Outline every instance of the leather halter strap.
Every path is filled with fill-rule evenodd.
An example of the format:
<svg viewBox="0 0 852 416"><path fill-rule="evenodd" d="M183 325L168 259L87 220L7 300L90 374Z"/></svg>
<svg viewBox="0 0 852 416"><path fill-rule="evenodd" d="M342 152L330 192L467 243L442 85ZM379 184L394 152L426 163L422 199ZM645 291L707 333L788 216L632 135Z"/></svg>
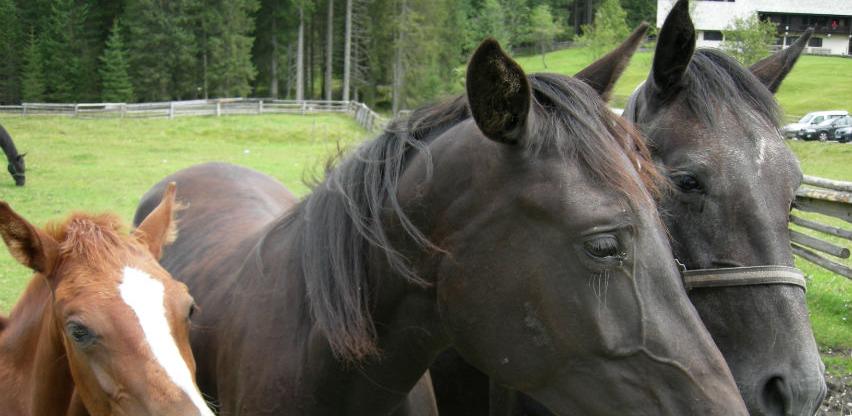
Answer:
<svg viewBox="0 0 852 416"><path fill-rule="evenodd" d="M793 267L773 265L759 266L687 270L682 269L681 273L686 289L720 287L777 284L785 284L798 286L806 291L806 281L801 270Z"/></svg>

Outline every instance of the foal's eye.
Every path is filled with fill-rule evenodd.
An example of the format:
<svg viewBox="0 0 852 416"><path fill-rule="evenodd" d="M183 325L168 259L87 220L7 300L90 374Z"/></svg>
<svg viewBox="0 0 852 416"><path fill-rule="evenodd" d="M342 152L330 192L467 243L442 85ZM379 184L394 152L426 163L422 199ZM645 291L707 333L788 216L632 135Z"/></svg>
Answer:
<svg viewBox="0 0 852 416"><path fill-rule="evenodd" d="M88 327L76 322L71 322L67 324L67 331L69 336L78 346L87 347L94 343L96 339L95 335Z"/></svg>
<svg viewBox="0 0 852 416"><path fill-rule="evenodd" d="M693 175L689 174L676 174L671 177L672 182L683 192L697 192L702 190L701 186L698 181Z"/></svg>
<svg viewBox="0 0 852 416"><path fill-rule="evenodd" d="M613 260L623 258L624 254L620 248L618 240L614 236L608 235L595 237L584 242L584 249L590 256L605 260Z"/></svg>
<svg viewBox="0 0 852 416"><path fill-rule="evenodd" d="M197 310L198 309L195 303L193 302L190 306L187 315L187 319L190 321Z"/></svg>

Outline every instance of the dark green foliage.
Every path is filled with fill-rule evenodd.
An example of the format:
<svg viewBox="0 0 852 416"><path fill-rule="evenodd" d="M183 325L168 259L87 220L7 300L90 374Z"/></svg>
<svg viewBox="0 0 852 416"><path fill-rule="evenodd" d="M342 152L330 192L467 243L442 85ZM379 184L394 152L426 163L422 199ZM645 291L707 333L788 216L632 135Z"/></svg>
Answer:
<svg viewBox="0 0 852 416"><path fill-rule="evenodd" d="M251 58L251 54L254 38L250 36L254 29L253 13L260 7L256 0L206 0L201 12L203 34L199 36L202 53L206 59L206 66L204 70L206 95L225 97L248 96L251 91L251 84L257 73Z"/></svg>
<svg viewBox="0 0 852 416"><path fill-rule="evenodd" d="M24 63L23 68L21 93L23 102L43 102L45 98L44 66L42 60L41 49L38 40L31 31L29 39L28 45L24 53Z"/></svg>
<svg viewBox="0 0 852 416"><path fill-rule="evenodd" d="M19 76L21 57L20 45L24 42L17 11L13 0L0 0L0 104L8 104L18 102L20 98L20 85Z"/></svg>
<svg viewBox="0 0 852 416"><path fill-rule="evenodd" d="M655 28L656 16L656 0L621 0L621 6L627 14L626 20L629 28L635 28L643 21L648 22L651 26L651 28Z"/></svg>
<svg viewBox="0 0 852 416"><path fill-rule="evenodd" d="M305 97L318 99L325 86L327 0L0 0L0 73L0 103L16 102L25 96L31 101L57 101L64 102L141 100L154 101L232 96L295 97L297 72L303 73ZM393 101L403 110L461 89L463 72L459 72L475 47L488 35L497 38L505 49L517 47L516 54L547 50L554 41L570 37L574 0L351 0L353 13L350 61L350 97L381 109L390 108ZM346 0L333 1L331 91L338 97L343 77ZM605 0L623 2L631 22L653 16L653 0ZM304 46L301 72L297 71L299 10L304 10ZM120 31L112 27L120 16ZM34 33L28 44L25 33Z"/></svg>
<svg viewBox="0 0 852 416"><path fill-rule="evenodd" d="M78 98L77 87L81 82L83 78L91 77L92 73L85 73L81 60L84 48L83 25L88 9L84 6L77 6L73 0L57 0L52 3L49 17L46 22L46 26L39 39L44 64L45 98L52 102L75 102Z"/></svg>
<svg viewBox="0 0 852 416"><path fill-rule="evenodd" d="M101 63L100 73L102 89L101 92L101 99L105 102L132 102L134 98L133 90L128 73L128 65L120 32L118 20L116 19L105 47L104 52L100 59Z"/></svg>

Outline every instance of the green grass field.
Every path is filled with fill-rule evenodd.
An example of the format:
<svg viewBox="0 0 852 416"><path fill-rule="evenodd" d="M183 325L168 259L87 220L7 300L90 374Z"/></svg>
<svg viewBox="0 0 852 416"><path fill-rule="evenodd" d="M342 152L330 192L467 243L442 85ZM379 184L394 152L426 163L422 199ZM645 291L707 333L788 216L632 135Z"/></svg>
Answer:
<svg viewBox="0 0 852 416"><path fill-rule="evenodd" d="M783 109L787 120L797 119L808 112L823 110L845 110L852 111L852 60L838 57L802 56L783 83L776 95ZM543 64L540 55L523 57L517 59L526 72L552 72L573 75L595 60L586 48L569 48L546 54L547 69ZM646 79L652 64L653 52L639 52L634 55L629 66L615 88L612 103L614 107L623 108L627 98L639 83Z"/></svg>
<svg viewBox="0 0 852 416"><path fill-rule="evenodd" d="M73 210L114 211L129 221L142 194L165 176L187 166L207 161L225 161L253 168L276 177L297 194L305 194L308 190L303 181L321 172L328 157L336 153L338 143L345 146L365 137L366 133L350 118L344 115L294 116L283 115L141 120L83 120L63 118L36 118L2 117L0 123L11 133L20 152L27 152L27 186L16 188L4 168L0 178L0 199L8 201L14 209L36 224L43 225L48 219L61 217ZM28 271L14 262L3 245L0 251L0 312L7 312L22 291L30 275Z"/></svg>
<svg viewBox="0 0 852 416"><path fill-rule="evenodd" d="M22 152L28 152L27 187L17 189L7 174L0 175L0 199L8 201L19 212L36 224L42 224L48 219L61 217L73 210L114 211L129 220L141 195L152 185L168 174L187 166L206 161L226 161L254 168L276 177L298 194L305 194L308 190L303 180L319 173L329 157L337 153L339 146L349 147L368 135L345 115L297 116L270 115L214 118L205 117L168 120L81 120L77 119L0 117L0 123L10 131ZM849 321L849 307L852 300L852 281L825 271L801 260L798 264L810 278L807 296L815 335L823 350L844 351L843 355L825 355L828 366L852 374L852 328ZM789 142L807 174L852 181L852 145L814 142ZM31 274L14 262L5 249L0 249L0 312L7 312L19 296ZM835 225L852 228L841 220L819 218ZM839 244L850 246L850 242L834 239ZM816 214L805 214L810 219Z"/></svg>

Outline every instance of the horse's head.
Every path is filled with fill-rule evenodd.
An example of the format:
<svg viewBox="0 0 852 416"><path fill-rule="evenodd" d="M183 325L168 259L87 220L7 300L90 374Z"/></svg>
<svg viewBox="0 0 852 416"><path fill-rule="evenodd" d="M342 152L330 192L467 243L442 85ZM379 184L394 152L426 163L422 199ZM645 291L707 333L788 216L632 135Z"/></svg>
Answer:
<svg viewBox="0 0 852 416"><path fill-rule="evenodd" d="M430 145L434 166L421 154L414 158L400 180L400 199L429 238L446 253L436 264L435 280L440 314L453 344L466 359L501 384L526 392L558 414L616 414L628 409L650 414L745 414L745 410L727 367L686 297L650 192L656 172L641 142L635 142L629 126L615 117L591 87L577 79L547 74L529 76L490 39L475 52L467 71L467 101L472 117L436 137Z"/></svg>
<svg viewBox="0 0 852 416"><path fill-rule="evenodd" d="M802 175L796 158L783 141L778 129L778 108L773 95L795 62L810 34L803 35L796 44L746 69L733 59L716 50L695 50L695 35L686 0L677 1L660 31L651 76L633 95L624 115L636 122L648 138L654 158L671 180L671 191L659 204L671 234L674 254L688 269L726 269L731 282L716 282L728 287L694 288L689 294L704 322L726 358L752 415L812 414L825 394L821 363L811 330L802 286L783 284L736 286L748 283L743 277L763 273L762 283L775 278L766 268L729 269L750 266L783 266L784 274L798 274L793 265L788 228L788 213Z"/></svg>
<svg viewBox="0 0 852 416"><path fill-rule="evenodd" d="M185 285L173 279L157 262L161 249L173 231L172 208L174 204L174 189L172 185L158 208L130 235L120 233L121 221L110 215L94 216L76 213L62 223L53 224L46 230L37 229L3 203L0 207L0 231L11 253L19 262L35 271L49 285L52 295L48 308L50 333L64 348L76 392L91 415L123 414L137 415L211 415L194 382L195 366L189 344L189 321L194 305Z"/></svg>
<svg viewBox="0 0 852 416"><path fill-rule="evenodd" d="M12 161L8 163L7 168L8 171L15 181L16 186L25 186L25 163L24 156L27 154L20 154L16 156Z"/></svg>

